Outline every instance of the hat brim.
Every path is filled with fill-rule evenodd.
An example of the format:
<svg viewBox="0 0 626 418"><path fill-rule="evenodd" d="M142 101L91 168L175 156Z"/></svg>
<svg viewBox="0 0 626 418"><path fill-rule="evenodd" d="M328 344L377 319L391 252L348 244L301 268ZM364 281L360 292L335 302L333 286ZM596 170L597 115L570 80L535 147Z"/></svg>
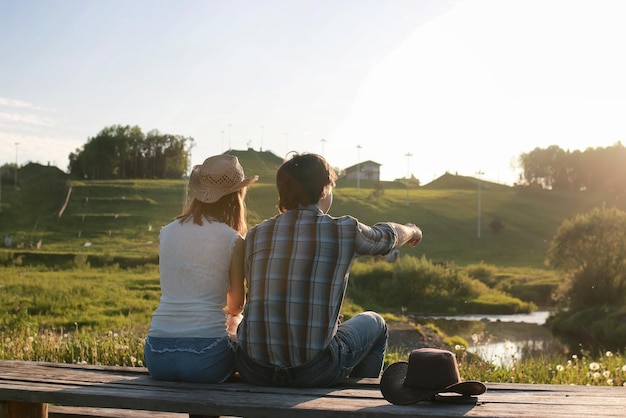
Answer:
<svg viewBox="0 0 626 418"><path fill-rule="evenodd" d="M380 384L380 388L384 398L391 403L399 405L407 405L430 399L435 395L441 393L456 393L465 396L474 396L482 394L486 391L486 387L482 382L474 381L468 381L460 382L442 389L422 389L405 386L404 383L407 373L408 367L408 362L396 362L387 367L381 378Z"/></svg>
<svg viewBox="0 0 626 418"><path fill-rule="evenodd" d="M198 177L192 174L189 185L189 189L191 196L204 203L215 203L224 196L244 188L254 183L258 180L259 176L257 175L251 177L245 178L237 184L227 189L210 188L202 185L200 182Z"/></svg>

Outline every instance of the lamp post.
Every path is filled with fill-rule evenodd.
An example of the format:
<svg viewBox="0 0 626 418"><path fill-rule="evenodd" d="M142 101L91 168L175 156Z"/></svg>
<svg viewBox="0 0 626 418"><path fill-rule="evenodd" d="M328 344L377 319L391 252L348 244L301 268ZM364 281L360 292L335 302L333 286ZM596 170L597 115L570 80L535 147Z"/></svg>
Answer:
<svg viewBox="0 0 626 418"><path fill-rule="evenodd" d="M17 188L18 170L18 150L19 142L15 142L16 151L15 154L15 173L14 186L16 190Z"/></svg>
<svg viewBox="0 0 626 418"><path fill-rule="evenodd" d="M357 145L357 189L360 189L360 149L363 148L359 145Z"/></svg>
<svg viewBox="0 0 626 418"><path fill-rule="evenodd" d="M410 173L410 159L413 155L413 154L409 152L404 155L407 157L407 171L406 190L406 205L408 208L409 204L409 193Z"/></svg>
<svg viewBox="0 0 626 418"><path fill-rule="evenodd" d="M320 141L322 144L322 154L320 155L324 156L325 143L328 141L324 138L323 137Z"/></svg>
<svg viewBox="0 0 626 418"><path fill-rule="evenodd" d="M478 198L477 219L477 238L480 239L481 233L481 181L480 176L484 174L485 173L480 170L476 173L478 177Z"/></svg>

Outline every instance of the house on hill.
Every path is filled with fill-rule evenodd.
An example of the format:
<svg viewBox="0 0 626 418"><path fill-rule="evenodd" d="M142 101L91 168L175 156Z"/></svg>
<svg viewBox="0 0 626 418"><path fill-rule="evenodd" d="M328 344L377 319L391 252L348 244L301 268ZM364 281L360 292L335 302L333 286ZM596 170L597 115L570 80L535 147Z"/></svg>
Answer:
<svg viewBox="0 0 626 418"><path fill-rule="evenodd" d="M345 173L343 177L346 180L357 180L357 178L361 180L367 180L380 181L380 168L381 164L375 162L370 160L368 160L349 167L345 168Z"/></svg>

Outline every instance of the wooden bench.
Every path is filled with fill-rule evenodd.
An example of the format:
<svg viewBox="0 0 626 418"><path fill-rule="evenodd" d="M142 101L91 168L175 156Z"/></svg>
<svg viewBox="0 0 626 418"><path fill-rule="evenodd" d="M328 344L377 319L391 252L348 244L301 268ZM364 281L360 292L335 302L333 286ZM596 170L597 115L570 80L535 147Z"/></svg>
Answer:
<svg viewBox="0 0 626 418"><path fill-rule="evenodd" d="M488 392L479 396L477 404L459 404L422 402L414 405L402 406L389 404L381 395L377 379L365 379L347 382L337 387L304 389L257 387L237 381L220 384L197 384L157 381L150 378L145 368L113 367L5 360L0 362L0 418L24 418L94 416L118 417L149 416L162 417L196 415L251 417L439 417L510 417L514 416L567 417L595 417L626 416L626 387L594 387L559 385L487 384Z"/></svg>

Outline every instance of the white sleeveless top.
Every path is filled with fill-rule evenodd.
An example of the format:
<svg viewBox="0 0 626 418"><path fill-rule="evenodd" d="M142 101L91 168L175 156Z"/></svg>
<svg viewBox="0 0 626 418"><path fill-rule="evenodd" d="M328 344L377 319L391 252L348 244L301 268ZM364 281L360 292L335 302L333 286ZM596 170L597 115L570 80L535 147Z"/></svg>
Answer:
<svg viewBox="0 0 626 418"><path fill-rule="evenodd" d="M182 224L177 219L161 229L160 236L159 259L160 283L162 292L159 305L153 315L148 335L152 337L178 337L215 338L227 336L225 321L226 294L229 288L229 271L234 245L239 234L227 225L218 221L209 222L205 220L202 226L195 224L190 220Z"/></svg>

